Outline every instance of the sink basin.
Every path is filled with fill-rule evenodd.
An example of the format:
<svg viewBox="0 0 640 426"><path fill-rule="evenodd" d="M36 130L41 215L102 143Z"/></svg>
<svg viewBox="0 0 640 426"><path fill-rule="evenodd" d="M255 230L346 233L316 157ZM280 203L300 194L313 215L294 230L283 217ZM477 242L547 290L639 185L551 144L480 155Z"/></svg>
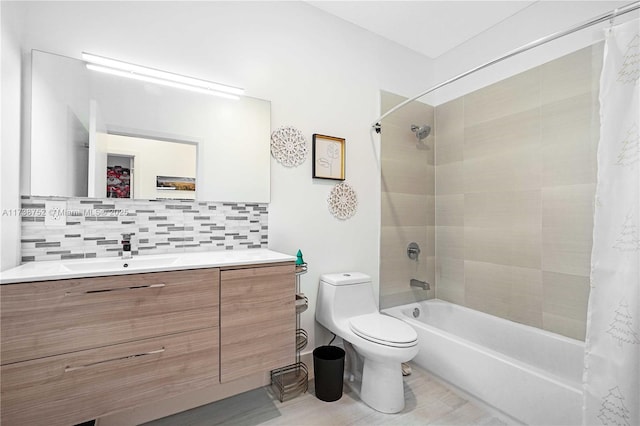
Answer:
<svg viewBox="0 0 640 426"><path fill-rule="evenodd" d="M169 266L173 264L177 261L178 257L172 257L152 258L146 259L138 257L128 259L104 259L92 261L67 262L62 265L66 270L74 272L109 271L130 270Z"/></svg>

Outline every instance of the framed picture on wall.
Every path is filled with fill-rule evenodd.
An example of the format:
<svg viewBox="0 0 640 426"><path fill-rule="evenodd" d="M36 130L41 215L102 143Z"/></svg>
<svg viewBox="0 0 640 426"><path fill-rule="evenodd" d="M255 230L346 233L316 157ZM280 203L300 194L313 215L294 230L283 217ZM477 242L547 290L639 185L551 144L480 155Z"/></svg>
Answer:
<svg viewBox="0 0 640 426"><path fill-rule="evenodd" d="M313 178L339 180L345 180L345 139L341 138L317 134L313 134L313 147L312 151L313 163Z"/></svg>

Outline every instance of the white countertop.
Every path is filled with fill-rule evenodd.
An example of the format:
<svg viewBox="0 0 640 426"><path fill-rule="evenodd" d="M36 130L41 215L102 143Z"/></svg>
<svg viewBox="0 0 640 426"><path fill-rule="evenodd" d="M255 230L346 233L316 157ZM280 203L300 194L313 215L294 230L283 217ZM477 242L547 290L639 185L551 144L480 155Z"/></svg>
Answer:
<svg viewBox="0 0 640 426"><path fill-rule="evenodd" d="M8 270L0 272L0 284L4 284L74 278L118 275L153 272L236 266L280 262L295 261L297 257L265 249L246 249L244 250L232 250L205 252L165 254L159 255L134 256L130 259L124 259L117 257L53 261L30 262Z"/></svg>

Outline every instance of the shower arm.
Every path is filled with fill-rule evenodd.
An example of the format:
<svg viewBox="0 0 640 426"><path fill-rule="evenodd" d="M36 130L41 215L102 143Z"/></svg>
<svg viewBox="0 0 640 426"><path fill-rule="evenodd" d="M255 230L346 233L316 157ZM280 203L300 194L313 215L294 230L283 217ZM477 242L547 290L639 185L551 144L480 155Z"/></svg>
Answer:
<svg viewBox="0 0 640 426"><path fill-rule="evenodd" d="M640 1L636 1L603 14L569 28L569 29L554 33L524 45L501 56L458 75L436 85L417 95L402 102L380 116L371 126L377 133L381 133L381 122L384 118L403 107L412 102L438 89L448 85L469 75L495 64L532 49L570 34L608 20L611 20L618 16L640 9Z"/></svg>

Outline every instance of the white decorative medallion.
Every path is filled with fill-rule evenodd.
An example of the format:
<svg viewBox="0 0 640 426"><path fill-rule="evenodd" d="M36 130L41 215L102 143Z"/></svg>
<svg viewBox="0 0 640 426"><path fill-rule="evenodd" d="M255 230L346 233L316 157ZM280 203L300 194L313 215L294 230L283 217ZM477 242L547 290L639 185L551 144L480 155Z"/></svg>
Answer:
<svg viewBox="0 0 640 426"><path fill-rule="evenodd" d="M301 131L291 126L282 126L271 133L271 153L276 160L286 167L294 167L300 165L306 158L308 149L306 139Z"/></svg>
<svg viewBox="0 0 640 426"><path fill-rule="evenodd" d="M345 182L342 182L334 186L328 198L329 210L336 218L344 220L348 219L356 213L357 205L357 195L353 188Z"/></svg>

